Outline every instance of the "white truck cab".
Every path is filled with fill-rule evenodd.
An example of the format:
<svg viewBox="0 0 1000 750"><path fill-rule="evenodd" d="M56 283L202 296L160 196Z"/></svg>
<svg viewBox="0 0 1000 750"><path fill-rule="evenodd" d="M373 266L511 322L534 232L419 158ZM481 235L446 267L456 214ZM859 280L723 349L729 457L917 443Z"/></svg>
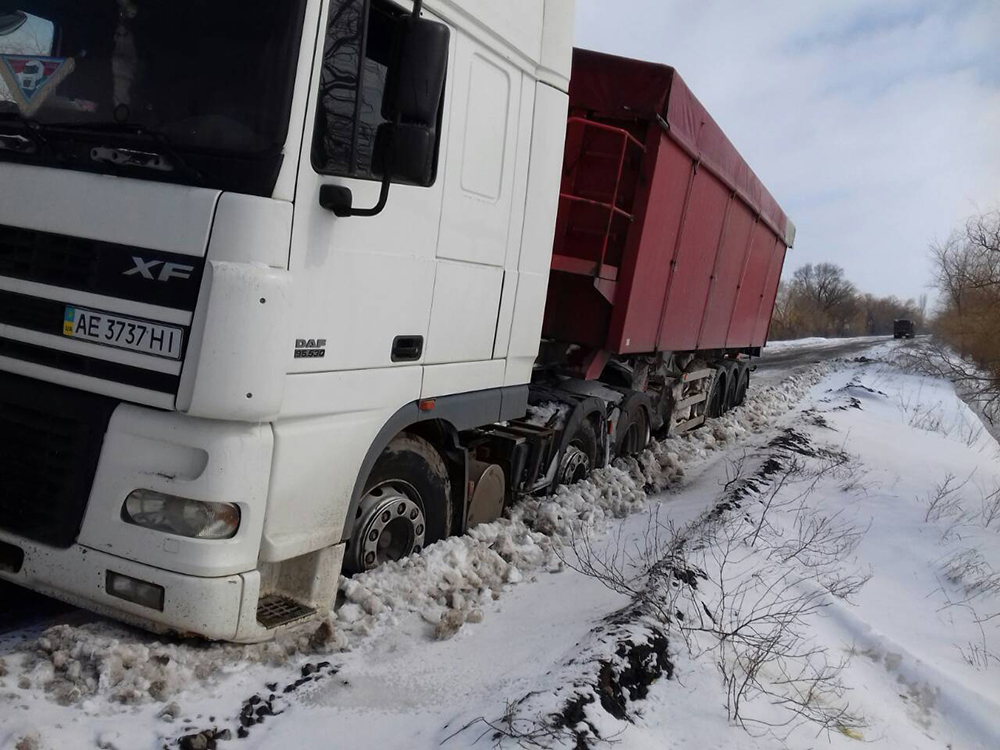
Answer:
<svg viewBox="0 0 1000 750"><path fill-rule="evenodd" d="M490 470L459 444L459 433L524 415L542 325L563 154L572 44L573 0L417 0L293 0L271 3L122 0L19 0L0 14L0 577L148 628L243 642L261 640L332 605L343 559L353 571L414 550L487 514L471 502Z"/></svg>

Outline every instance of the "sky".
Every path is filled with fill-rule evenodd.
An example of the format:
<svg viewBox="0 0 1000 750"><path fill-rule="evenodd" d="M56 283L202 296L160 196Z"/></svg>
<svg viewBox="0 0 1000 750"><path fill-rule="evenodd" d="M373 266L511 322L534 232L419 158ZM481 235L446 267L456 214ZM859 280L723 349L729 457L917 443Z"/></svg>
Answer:
<svg viewBox="0 0 1000 750"><path fill-rule="evenodd" d="M861 291L910 299L927 292L931 271L928 249L931 242L944 239L972 214L1000 207L1000 0L629 0L577 0L576 46L673 65L731 139L797 226L796 246L786 260L785 277L803 263L832 262L842 266Z"/></svg>

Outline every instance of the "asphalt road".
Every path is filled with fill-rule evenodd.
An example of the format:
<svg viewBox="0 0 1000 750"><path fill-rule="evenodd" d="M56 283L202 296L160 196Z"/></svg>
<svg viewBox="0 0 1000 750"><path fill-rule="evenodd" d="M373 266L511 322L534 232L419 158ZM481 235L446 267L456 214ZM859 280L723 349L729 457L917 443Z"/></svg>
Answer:
<svg viewBox="0 0 1000 750"><path fill-rule="evenodd" d="M834 359L859 356L874 346L893 340L891 336L876 336L860 340L854 339L842 344L823 344L781 349L771 352L765 347L760 358L755 361L757 368L752 377L751 383L766 384L797 370L803 369L817 363Z"/></svg>
<svg viewBox="0 0 1000 750"><path fill-rule="evenodd" d="M769 352L765 349L762 355L756 362L758 368L753 377L753 382L758 385L774 381L793 371L805 368L819 362L842 357L858 356L875 345L889 341L891 337L874 337L860 341L855 340L842 344L805 346ZM71 617L73 613L82 614L76 608L0 580L0 635L27 627L59 622Z"/></svg>

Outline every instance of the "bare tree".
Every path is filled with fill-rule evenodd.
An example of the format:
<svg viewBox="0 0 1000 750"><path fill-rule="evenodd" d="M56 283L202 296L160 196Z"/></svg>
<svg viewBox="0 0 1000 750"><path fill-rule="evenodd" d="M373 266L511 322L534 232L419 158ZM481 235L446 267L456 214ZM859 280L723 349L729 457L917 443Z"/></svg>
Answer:
<svg viewBox="0 0 1000 750"><path fill-rule="evenodd" d="M1000 281L1000 209L972 218L945 241L931 245L931 255L935 271L934 284L940 295L939 309L934 320L934 331L941 342L955 350L965 362L946 361L948 369L955 370L956 380L975 382L977 393L982 393L984 381L987 389L1000 396Z"/></svg>

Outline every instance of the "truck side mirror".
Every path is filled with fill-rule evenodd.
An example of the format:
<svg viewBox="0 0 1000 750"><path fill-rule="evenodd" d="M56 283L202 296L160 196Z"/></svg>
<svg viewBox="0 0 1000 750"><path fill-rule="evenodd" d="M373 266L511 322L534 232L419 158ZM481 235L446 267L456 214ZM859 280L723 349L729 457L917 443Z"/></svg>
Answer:
<svg viewBox="0 0 1000 750"><path fill-rule="evenodd" d="M389 71L382 106L382 117L388 121L379 127L374 148L373 171L385 177L385 167L389 164L390 178L426 187L434 181L434 158L437 146L437 126L447 69L450 35L448 26L426 19L406 15L398 20L392 66Z"/></svg>
<svg viewBox="0 0 1000 750"><path fill-rule="evenodd" d="M450 29L444 24L418 17L420 3L415 3L414 15L401 17L397 22L393 47L392 63L389 67L381 113L386 122L379 126L373 148L372 169L374 174L382 177L382 186L378 202L372 209L359 209L352 206L349 190L321 191L321 205L339 216L373 216L381 213L387 202L390 185L395 180L425 187L430 186L435 178L435 158L438 144L437 127L442 102L449 55Z"/></svg>
<svg viewBox="0 0 1000 750"><path fill-rule="evenodd" d="M433 183L435 176L435 155L437 147L436 129L408 123L397 124L385 123L377 131L373 154L373 173L386 178L385 165L390 165L390 179L403 181L427 188Z"/></svg>
<svg viewBox="0 0 1000 750"><path fill-rule="evenodd" d="M443 24L426 19L404 16L397 21L396 46L393 65L389 72L382 107L382 115L389 122L399 122L431 128L436 128L447 68L450 36L450 30Z"/></svg>

